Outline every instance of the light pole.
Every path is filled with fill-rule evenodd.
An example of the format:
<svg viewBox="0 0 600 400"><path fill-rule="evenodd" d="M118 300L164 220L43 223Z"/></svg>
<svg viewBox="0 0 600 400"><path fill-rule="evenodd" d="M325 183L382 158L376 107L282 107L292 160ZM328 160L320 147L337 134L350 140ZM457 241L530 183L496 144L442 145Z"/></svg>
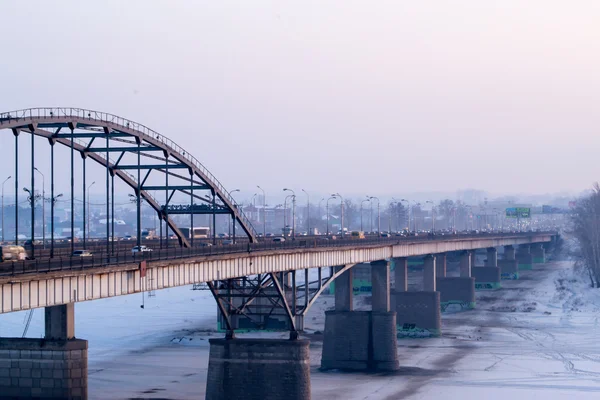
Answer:
<svg viewBox="0 0 600 400"><path fill-rule="evenodd" d="M282 232L283 236L286 236L286 229L288 225L287 222L287 202L288 198L292 197L294 195L287 195L284 199L283 220L284 219L283 229Z"/></svg>
<svg viewBox="0 0 600 400"><path fill-rule="evenodd" d="M29 196L28 195L28 200L30 203L32 210L31 232L31 258L35 258L34 234L35 228L34 221L35 223L35 214L34 212L35 202L39 197L39 195L35 195L32 191L26 188L22 188Z"/></svg>
<svg viewBox="0 0 600 400"><path fill-rule="evenodd" d="M429 200L427 200L426 203L431 203L432 205L432 233L436 232L435 231L435 205L433 201Z"/></svg>
<svg viewBox="0 0 600 400"><path fill-rule="evenodd" d="M42 177L42 218L43 238L43 249L45 249L46 242L45 241L45 226L46 228L45 221L45 177L43 173L36 167L34 167L34 170L38 172Z"/></svg>
<svg viewBox="0 0 600 400"><path fill-rule="evenodd" d="M329 208L329 201L336 198L337 197L333 196L329 198L328 198L326 202L326 217L327 222L326 235L329 235L329 215L330 217Z"/></svg>
<svg viewBox="0 0 600 400"><path fill-rule="evenodd" d="M3 243L5 239L4 222L4 185L7 181L11 179L11 176L9 176L3 181L2 186L2 219L1 217L2 225L2 241Z"/></svg>
<svg viewBox="0 0 600 400"><path fill-rule="evenodd" d="M340 198L341 218L340 222L341 236L343 239L344 235L344 198L338 193L334 193L336 194L332 194L332 196L336 196Z"/></svg>
<svg viewBox="0 0 600 400"><path fill-rule="evenodd" d="M257 188L262 191L263 195L263 238L266 237L266 195L265 191L261 187L257 185Z"/></svg>
<svg viewBox="0 0 600 400"><path fill-rule="evenodd" d="M360 225L361 231L363 231L364 233L363 226L363 203L366 202L370 202L370 199L368 198L366 199L361 201L360 212Z"/></svg>
<svg viewBox="0 0 600 400"><path fill-rule="evenodd" d="M90 236L90 216L91 212L90 205L90 196L89 191L90 193L90 188L97 182L93 181L87 188L87 237L89 240ZM108 219L107 217L106 223L108 224ZM85 247L85 242L84 244L84 249Z"/></svg>
<svg viewBox="0 0 600 400"><path fill-rule="evenodd" d="M392 201L389 204L389 211L388 225L389 230L388 231L391 235L392 229L392 215L398 213L393 212L393 205L398 203L398 201L393 198L392 197ZM396 224L396 231L397 229L397 222Z"/></svg>
<svg viewBox="0 0 600 400"><path fill-rule="evenodd" d="M64 195L62 193L50 198L49 200L51 203L51 244L50 257L53 258L54 256L54 209L55 203L58 201L56 200Z"/></svg>
<svg viewBox="0 0 600 400"><path fill-rule="evenodd" d="M292 193L292 240L295 240L295 208L296 196L294 190L288 188L284 188L283 190L284 192L288 191Z"/></svg>
<svg viewBox="0 0 600 400"><path fill-rule="evenodd" d="M400 202L406 202L407 204L407 219L408 231L410 232L411 227L410 220L410 216L411 212L410 208L410 204L409 200L405 199L401 199Z"/></svg>
<svg viewBox="0 0 600 400"><path fill-rule="evenodd" d="M370 199L376 199L378 203L377 207L378 217L378 230L377 232L379 236L381 234L380 217L380 202L378 197L372 196L371 195ZM372 217L372 202L371 204L371 219Z"/></svg>
<svg viewBox="0 0 600 400"><path fill-rule="evenodd" d="M307 191L303 189L301 190L306 194L307 198L307 224L306 222L307 228L307 235L310 235L310 197Z"/></svg>
<svg viewBox="0 0 600 400"><path fill-rule="evenodd" d="M235 224L235 217L233 213L233 211L231 217L231 222L228 222L228 235L231 239L231 225L234 224ZM232 194L236 192L240 192L242 190L238 189L235 189L229 192L230 197L234 198L233 197ZM235 227L233 228L234 232L235 232ZM191 234L192 235L193 235L192 231Z"/></svg>
<svg viewBox="0 0 600 400"><path fill-rule="evenodd" d="M318 213L319 225L317 226L320 226L320 224L322 221L322 209L321 205L324 200L325 202L325 198L321 198L319 201L318 206Z"/></svg>
<svg viewBox="0 0 600 400"><path fill-rule="evenodd" d="M420 203L414 200L413 201L413 205L412 209L413 211L412 215L413 214L414 232L417 232L417 219L414 214L414 209L417 205L418 206L420 207L421 205Z"/></svg>

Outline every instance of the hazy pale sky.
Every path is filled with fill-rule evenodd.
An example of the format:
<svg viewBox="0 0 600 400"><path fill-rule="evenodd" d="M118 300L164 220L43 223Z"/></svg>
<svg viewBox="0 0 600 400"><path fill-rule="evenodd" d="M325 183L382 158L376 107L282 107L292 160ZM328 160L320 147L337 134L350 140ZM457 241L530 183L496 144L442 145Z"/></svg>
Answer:
<svg viewBox="0 0 600 400"><path fill-rule="evenodd" d="M421 191L449 191L472 187L497 193L579 191L600 179L600 166L597 162L600 144L600 2L596 0L410 1L100 1L0 1L1 72L0 111L41 106L74 106L109 112L143 123L187 148L230 189L237 188L253 193L257 184L272 192L287 187L318 192L388 194ZM11 150L13 141L10 131L0 131L0 147ZM7 154L0 162L5 176L12 172L12 156Z"/></svg>

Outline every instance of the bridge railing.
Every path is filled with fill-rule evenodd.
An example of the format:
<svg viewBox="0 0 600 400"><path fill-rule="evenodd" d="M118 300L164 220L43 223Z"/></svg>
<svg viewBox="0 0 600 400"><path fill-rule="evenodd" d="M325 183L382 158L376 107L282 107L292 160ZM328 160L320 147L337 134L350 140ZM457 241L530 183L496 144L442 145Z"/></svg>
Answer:
<svg viewBox="0 0 600 400"><path fill-rule="evenodd" d="M424 242L429 241L450 241L455 240L518 237L525 237L533 235L556 234L555 232L542 232L534 233L524 232L522 233L457 235L437 236L418 236L382 238L378 237L362 239L344 239L328 240L324 238L299 238L282 242L239 243L239 244L186 248L180 247L165 249L157 249L147 252L132 253L131 251L118 251L114 253L102 251L87 257L76 257L62 256L51 258L0 263L0 276L9 276L30 273L42 273L67 270L79 270L99 267L138 263L145 260L149 262L213 256L218 255L234 254L293 249L329 248L350 247L365 247L381 245L394 245Z"/></svg>
<svg viewBox="0 0 600 400"><path fill-rule="evenodd" d="M70 118L87 119L93 121L100 121L113 124L128 130L133 130L142 134L153 140L158 140L167 147L174 153L183 157L201 172L218 190L227 201L235 207L238 214L253 235L257 238L257 233L249 219L243 212L235 200L215 176L198 160L190 153L169 138L153 130L142 124L108 113L78 108L54 108L33 108L0 113L0 128L14 121L36 119Z"/></svg>

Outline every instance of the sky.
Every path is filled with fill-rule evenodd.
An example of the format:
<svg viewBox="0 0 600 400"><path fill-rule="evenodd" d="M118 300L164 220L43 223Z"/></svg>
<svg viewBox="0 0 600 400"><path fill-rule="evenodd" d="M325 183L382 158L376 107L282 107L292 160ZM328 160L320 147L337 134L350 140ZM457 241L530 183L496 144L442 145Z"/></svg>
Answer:
<svg viewBox="0 0 600 400"><path fill-rule="evenodd" d="M113 113L141 123L165 135L195 155L229 190L237 188L250 197L259 185L272 194L288 187L313 193L339 193L359 196L419 192L453 192L462 188L475 188L495 193L581 192L600 178L597 155L600 144L600 1L582 0L570 2L550 0L456 1L170 1L142 0L92 2L86 1L0 1L0 34L2 38L0 112L39 106L74 106ZM10 151L0 160L0 173L11 175L14 161ZM14 139L9 131L0 131L0 148L12 149ZM49 150L40 145L36 158L47 163ZM105 173L98 168L91 176L101 178Z"/></svg>

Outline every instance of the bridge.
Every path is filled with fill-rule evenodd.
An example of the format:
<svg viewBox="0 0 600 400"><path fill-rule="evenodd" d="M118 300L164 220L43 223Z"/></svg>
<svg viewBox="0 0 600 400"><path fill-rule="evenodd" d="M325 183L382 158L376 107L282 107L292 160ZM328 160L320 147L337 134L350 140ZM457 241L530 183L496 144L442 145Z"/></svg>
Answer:
<svg viewBox="0 0 600 400"><path fill-rule="evenodd" d="M501 279L518 279L518 271L544 262L544 246L553 242L555 232L532 232L354 239L344 238L333 240L311 237L280 243L262 241L231 196L209 171L183 148L143 125L109 114L80 109L40 108L0 113L0 128L13 132L17 156L20 134L47 138L50 147L52 200L54 197L54 145L58 143L70 149L71 202L75 194L74 153L82 155L82 188L86 188L85 160L89 158L106 169L106 216L114 216L114 179L115 175L132 189L137 207L137 244L141 244L141 200L152 206L166 231L170 230L177 236L177 245L140 255L122 251L114 245L114 227L108 223L104 251L90 257L76 259L55 254L53 237L50 251L30 260L0 263L0 314L45 307L45 339L0 338L0 393L19 398L87 398L87 341L75 337L75 303L184 285L203 285L213 293L225 331L225 338L211 340L206 399L249 399L310 398L309 340L300 339L304 317L319 296L335 281L335 309L327 312L321 366L326 369L373 370L397 370L397 337L417 331L441 335L441 310L450 303L472 308L476 289L492 290L501 288ZM192 227L194 214L209 214L214 223L217 214L224 214L243 230L248 239L229 246L197 246L170 217L173 213L189 213ZM353 269L358 264L370 264L372 287L372 311L353 311ZM274 323L290 332L290 340L237 339L234 332L249 321L263 329ZM408 257L423 256L423 292L407 291ZM446 255L460 255L460 277L446 277ZM190 201L189 206L171 207L175 192L183 193ZM474 251L485 248L487 258L484 266L475 266ZM31 193L35 187L35 143L32 138ZM147 184L150 173L159 174L162 184ZM15 162L15 189L18 193L19 167ZM149 191L164 192L164 200L150 195ZM498 260L498 248L504 249L504 259ZM35 207L31 207L33 239ZM174 171L187 170L187 177ZM50 219L54 222L53 200ZM75 220L71 206L71 227ZM169 177L180 180L174 185Z"/></svg>

